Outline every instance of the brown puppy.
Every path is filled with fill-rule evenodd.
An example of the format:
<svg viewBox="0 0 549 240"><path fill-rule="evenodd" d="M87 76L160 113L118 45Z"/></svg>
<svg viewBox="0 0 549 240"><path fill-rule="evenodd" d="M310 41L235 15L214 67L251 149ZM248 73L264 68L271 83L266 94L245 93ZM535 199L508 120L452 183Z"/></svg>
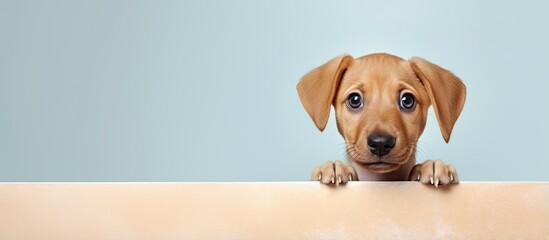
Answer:
<svg viewBox="0 0 549 240"><path fill-rule="evenodd" d="M441 160L432 161L428 160L421 164L416 164L415 154L418 139L424 130L429 105L433 105L444 140L448 142L453 127L464 105L466 92L464 84L451 72L423 59L415 57L407 61L399 57L382 53L368 55L355 59L348 55L339 56L318 67L305 75L300 81L297 88L302 104L320 131L324 130L329 117L331 105L334 105L338 130L346 142L348 159L352 160L347 164L337 161L329 161L313 170L311 179L327 184L339 184L354 180L379 181L397 181L414 180L429 184L439 185L459 182L457 172L451 165L447 165Z"/></svg>

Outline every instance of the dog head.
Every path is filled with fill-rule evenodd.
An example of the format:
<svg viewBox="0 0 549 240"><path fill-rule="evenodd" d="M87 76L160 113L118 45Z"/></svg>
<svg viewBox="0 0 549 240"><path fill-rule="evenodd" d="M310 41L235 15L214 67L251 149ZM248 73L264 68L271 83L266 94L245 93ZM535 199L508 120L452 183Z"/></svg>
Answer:
<svg viewBox="0 0 549 240"><path fill-rule="evenodd" d="M450 72L426 60L415 57L407 61L399 57L382 53L368 55L355 59L348 55L339 56L314 69L302 77L297 87L301 102L319 130L323 131L326 126L332 104L335 110L338 130L345 140L348 155L351 160L373 172L382 173L394 171L409 160L414 158L417 142L425 127L429 105L433 105L443 138L448 143L454 125L464 105L466 89L460 79Z"/></svg>

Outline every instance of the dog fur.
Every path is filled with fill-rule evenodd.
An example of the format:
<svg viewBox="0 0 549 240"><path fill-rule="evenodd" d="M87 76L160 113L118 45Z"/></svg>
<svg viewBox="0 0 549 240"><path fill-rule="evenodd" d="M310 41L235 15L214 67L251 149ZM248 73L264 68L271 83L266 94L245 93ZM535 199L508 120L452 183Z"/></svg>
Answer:
<svg viewBox="0 0 549 240"><path fill-rule="evenodd" d="M435 186L458 182L457 172L453 166L445 164L442 160L428 160L421 164L416 164L415 154L418 140L424 129L429 105L433 106L444 140L448 142L454 125L461 112L465 101L466 89L461 80L449 71L422 58L414 57L409 60L385 53L375 53L355 59L349 55L342 55L332 59L303 76L297 87L301 102L319 130L324 131L329 117L331 106L335 109L338 130L345 140L349 162L329 161L313 170L311 180L318 181L327 184L343 184L349 181L359 180L368 181L403 181L407 180L418 181ZM370 145L369 137L380 134L394 140L392 145ZM363 99L362 107L354 109L349 104L351 94L358 99L357 94ZM415 100L414 109L402 108L401 98L405 95L409 104L411 94ZM376 150L376 146L390 151L383 155ZM356 99L352 103L358 103Z"/></svg>

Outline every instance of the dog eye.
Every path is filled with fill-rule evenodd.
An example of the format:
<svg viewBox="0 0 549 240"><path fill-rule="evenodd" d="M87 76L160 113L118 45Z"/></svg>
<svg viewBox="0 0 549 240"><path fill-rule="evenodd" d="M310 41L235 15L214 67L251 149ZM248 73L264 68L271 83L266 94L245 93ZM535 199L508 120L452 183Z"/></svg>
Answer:
<svg viewBox="0 0 549 240"><path fill-rule="evenodd" d="M359 93L355 92L352 92L348 97L346 104L349 109L354 110L361 108L363 105L363 101L362 97Z"/></svg>
<svg viewBox="0 0 549 240"><path fill-rule="evenodd" d="M414 97L411 93L403 93L400 98L400 102L399 104L401 109L406 111L410 111L414 109L416 104L415 98Z"/></svg>

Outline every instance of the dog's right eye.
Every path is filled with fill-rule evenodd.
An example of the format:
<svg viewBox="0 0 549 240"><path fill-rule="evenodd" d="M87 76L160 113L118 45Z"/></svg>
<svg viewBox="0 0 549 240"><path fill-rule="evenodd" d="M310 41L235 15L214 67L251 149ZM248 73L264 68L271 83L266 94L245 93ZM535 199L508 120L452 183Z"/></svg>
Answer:
<svg viewBox="0 0 549 240"><path fill-rule="evenodd" d="M347 107L351 110L355 110L360 108L363 107L363 100L362 96L358 93L356 92L354 92L349 95L346 103Z"/></svg>

